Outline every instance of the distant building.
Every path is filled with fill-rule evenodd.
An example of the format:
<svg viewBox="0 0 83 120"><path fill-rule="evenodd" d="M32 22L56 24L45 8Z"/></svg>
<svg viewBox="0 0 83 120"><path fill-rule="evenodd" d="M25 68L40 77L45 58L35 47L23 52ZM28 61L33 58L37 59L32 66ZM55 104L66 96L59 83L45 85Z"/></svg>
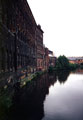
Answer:
<svg viewBox="0 0 83 120"><path fill-rule="evenodd" d="M50 67L55 67L56 63L56 57L52 56L50 56L49 59L49 67L52 66Z"/></svg>
<svg viewBox="0 0 83 120"><path fill-rule="evenodd" d="M68 57L70 63L75 64L79 64L83 63L83 57Z"/></svg>
<svg viewBox="0 0 83 120"><path fill-rule="evenodd" d="M53 51L49 50L49 67L52 66L50 67L55 67L56 63L56 57L52 54L54 54Z"/></svg>
<svg viewBox="0 0 83 120"><path fill-rule="evenodd" d="M44 55L43 42L43 30L42 30L40 25L37 25L36 30L36 39L37 53L37 71L39 71L43 70L43 61Z"/></svg>
<svg viewBox="0 0 83 120"><path fill-rule="evenodd" d="M48 70L49 66L49 49L46 47L44 47L44 61L43 59L44 63L44 70Z"/></svg>
<svg viewBox="0 0 83 120"><path fill-rule="evenodd" d="M53 55L53 51L49 50L49 55Z"/></svg>

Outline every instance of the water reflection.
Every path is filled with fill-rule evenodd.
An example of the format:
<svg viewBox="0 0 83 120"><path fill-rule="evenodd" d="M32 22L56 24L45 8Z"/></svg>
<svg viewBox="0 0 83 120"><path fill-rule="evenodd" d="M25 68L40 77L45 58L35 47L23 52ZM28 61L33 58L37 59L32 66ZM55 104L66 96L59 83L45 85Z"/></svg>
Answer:
<svg viewBox="0 0 83 120"><path fill-rule="evenodd" d="M9 108L7 113L6 111L7 116L6 117L7 120L20 120L18 119L22 120L20 119L24 120L22 119L29 120L41 120L44 116L44 105L43 103L45 99L46 95L50 94L49 93L49 87L54 84L56 80L56 76L55 74L53 75L44 74L44 75L41 76L43 77L40 77L37 79L27 83L26 86L25 86L21 88L20 86L20 82L15 83L13 87L14 93L12 99L12 104L10 108ZM3 119L5 120L5 118Z"/></svg>
<svg viewBox="0 0 83 120"><path fill-rule="evenodd" d="M65 83L70 73L70 71L62 71L64 70L57 72L58 79L60 83Z"/></svg>
<svg viewBox="0 0 83 120"><path fill-rule="evenodd" d="M59 117L58 118L59 112L58 114L57 112L57 108L60 108L59 110L64 108L64 112L65 110L65 104L67 103L68 99L66 99L65 96L65 92L62 91L66 91L67 91L67 95L70 91L70 86L67 86L70 76L71 76L69 72L67 71L59 71L58 73L54 73L49 75L50 74L45 74L38 78L26 83L26 85L22 87L19 79L13 86L9 87L4 91L0 91L0 120L36 120L43 120L41 119L48 120L67 120L69 119L62 119L64 118L61 116ZM65 83L64 86L66 83L65 90L64 89L61 83ZM64 101L64 106L61 103L61 101ZM71 87L73 86L70 83ZM80 102L81 102L81 97L80 100L79 98ZM64 117L64 113L63 111L63 115ZM77 96L80 97L80 96L81 95ZM56 112L57 114L57 115L55 114ZM66 114L65 116L67 117ZM53 92L54 90L54 94ZM68 96L66 97L68 98ZM72 93L73 95L73 92Z"/></svg>
<svg viewBox="0 0 83 120"><path fill-rule="evenodd" d="M46 99L44 103L44 109L45 117L41 120L83 120L83 73L82 75L76 74L70 74L69 78L68 76L66 83L65 81L65 84L61 84L58 82L53 86L51 86L49 90L49 94L46 98Z"/></svg>
<svg viewBox="0 0 83 120"><path fill-rule="evenodd" d="M83 74L83 69L78 69L72 73L79 74L81 74L79 75Z"/></svg>

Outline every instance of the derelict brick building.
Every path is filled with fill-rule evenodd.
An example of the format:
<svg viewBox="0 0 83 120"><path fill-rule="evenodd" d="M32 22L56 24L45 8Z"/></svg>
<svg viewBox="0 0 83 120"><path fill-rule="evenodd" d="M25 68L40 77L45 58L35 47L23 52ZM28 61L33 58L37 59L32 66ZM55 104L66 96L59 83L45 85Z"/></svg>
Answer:
<svg viewBox="0 0 83 120"><path fill-rule="evenodd" d="M35 38L36 24L35 20L29 6L27 2L27 0L0 0L0 71L4 71L17 70L19 68L27 67L27 65L30 69L35 70L36 68L37 63L36 56L36 40Z"/></svg>

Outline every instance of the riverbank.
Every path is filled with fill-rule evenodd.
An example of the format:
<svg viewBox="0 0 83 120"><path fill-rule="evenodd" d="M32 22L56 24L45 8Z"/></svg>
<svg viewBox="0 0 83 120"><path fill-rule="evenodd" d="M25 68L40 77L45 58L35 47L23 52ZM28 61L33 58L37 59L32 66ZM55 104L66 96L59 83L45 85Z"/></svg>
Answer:
<svg viewBox="0 0 83 120"><path fill-rule="evenodd" d="M0 88L5 89L9 87L9 86L12 87L17 83L21 83L20 84L21 87L25 85L26 85L26 83L31 81L31 80L35 79L45 73L47 71L40 71L29 73L25 70L24 69L16 72L2 73L0 75Z"/></svg>

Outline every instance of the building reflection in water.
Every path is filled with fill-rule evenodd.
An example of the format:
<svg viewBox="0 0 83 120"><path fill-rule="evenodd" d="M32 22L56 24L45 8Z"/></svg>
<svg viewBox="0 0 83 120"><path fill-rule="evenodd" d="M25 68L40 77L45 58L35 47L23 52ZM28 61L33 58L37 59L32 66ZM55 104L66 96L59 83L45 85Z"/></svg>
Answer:
<svg viewBox="0 0 83 120"><path fill-rule="evenodd" d="M9 108L5 119L3 120L7 119L5 120L24 120L22 119L27 120L41 120L44 116L44 102L47 94L49 94L49 88L52 84L53 86L57 80L57 77L60 83L64 83L66 80L69 74L70 73L58 72L60 73L49 74L51 75L46 74L42 75L42 76L27 83L26 86L25 86L21 88L20 86L20 82L17 83L13 86L14 92L12 99L12 104L10 108Z"/></svg>

